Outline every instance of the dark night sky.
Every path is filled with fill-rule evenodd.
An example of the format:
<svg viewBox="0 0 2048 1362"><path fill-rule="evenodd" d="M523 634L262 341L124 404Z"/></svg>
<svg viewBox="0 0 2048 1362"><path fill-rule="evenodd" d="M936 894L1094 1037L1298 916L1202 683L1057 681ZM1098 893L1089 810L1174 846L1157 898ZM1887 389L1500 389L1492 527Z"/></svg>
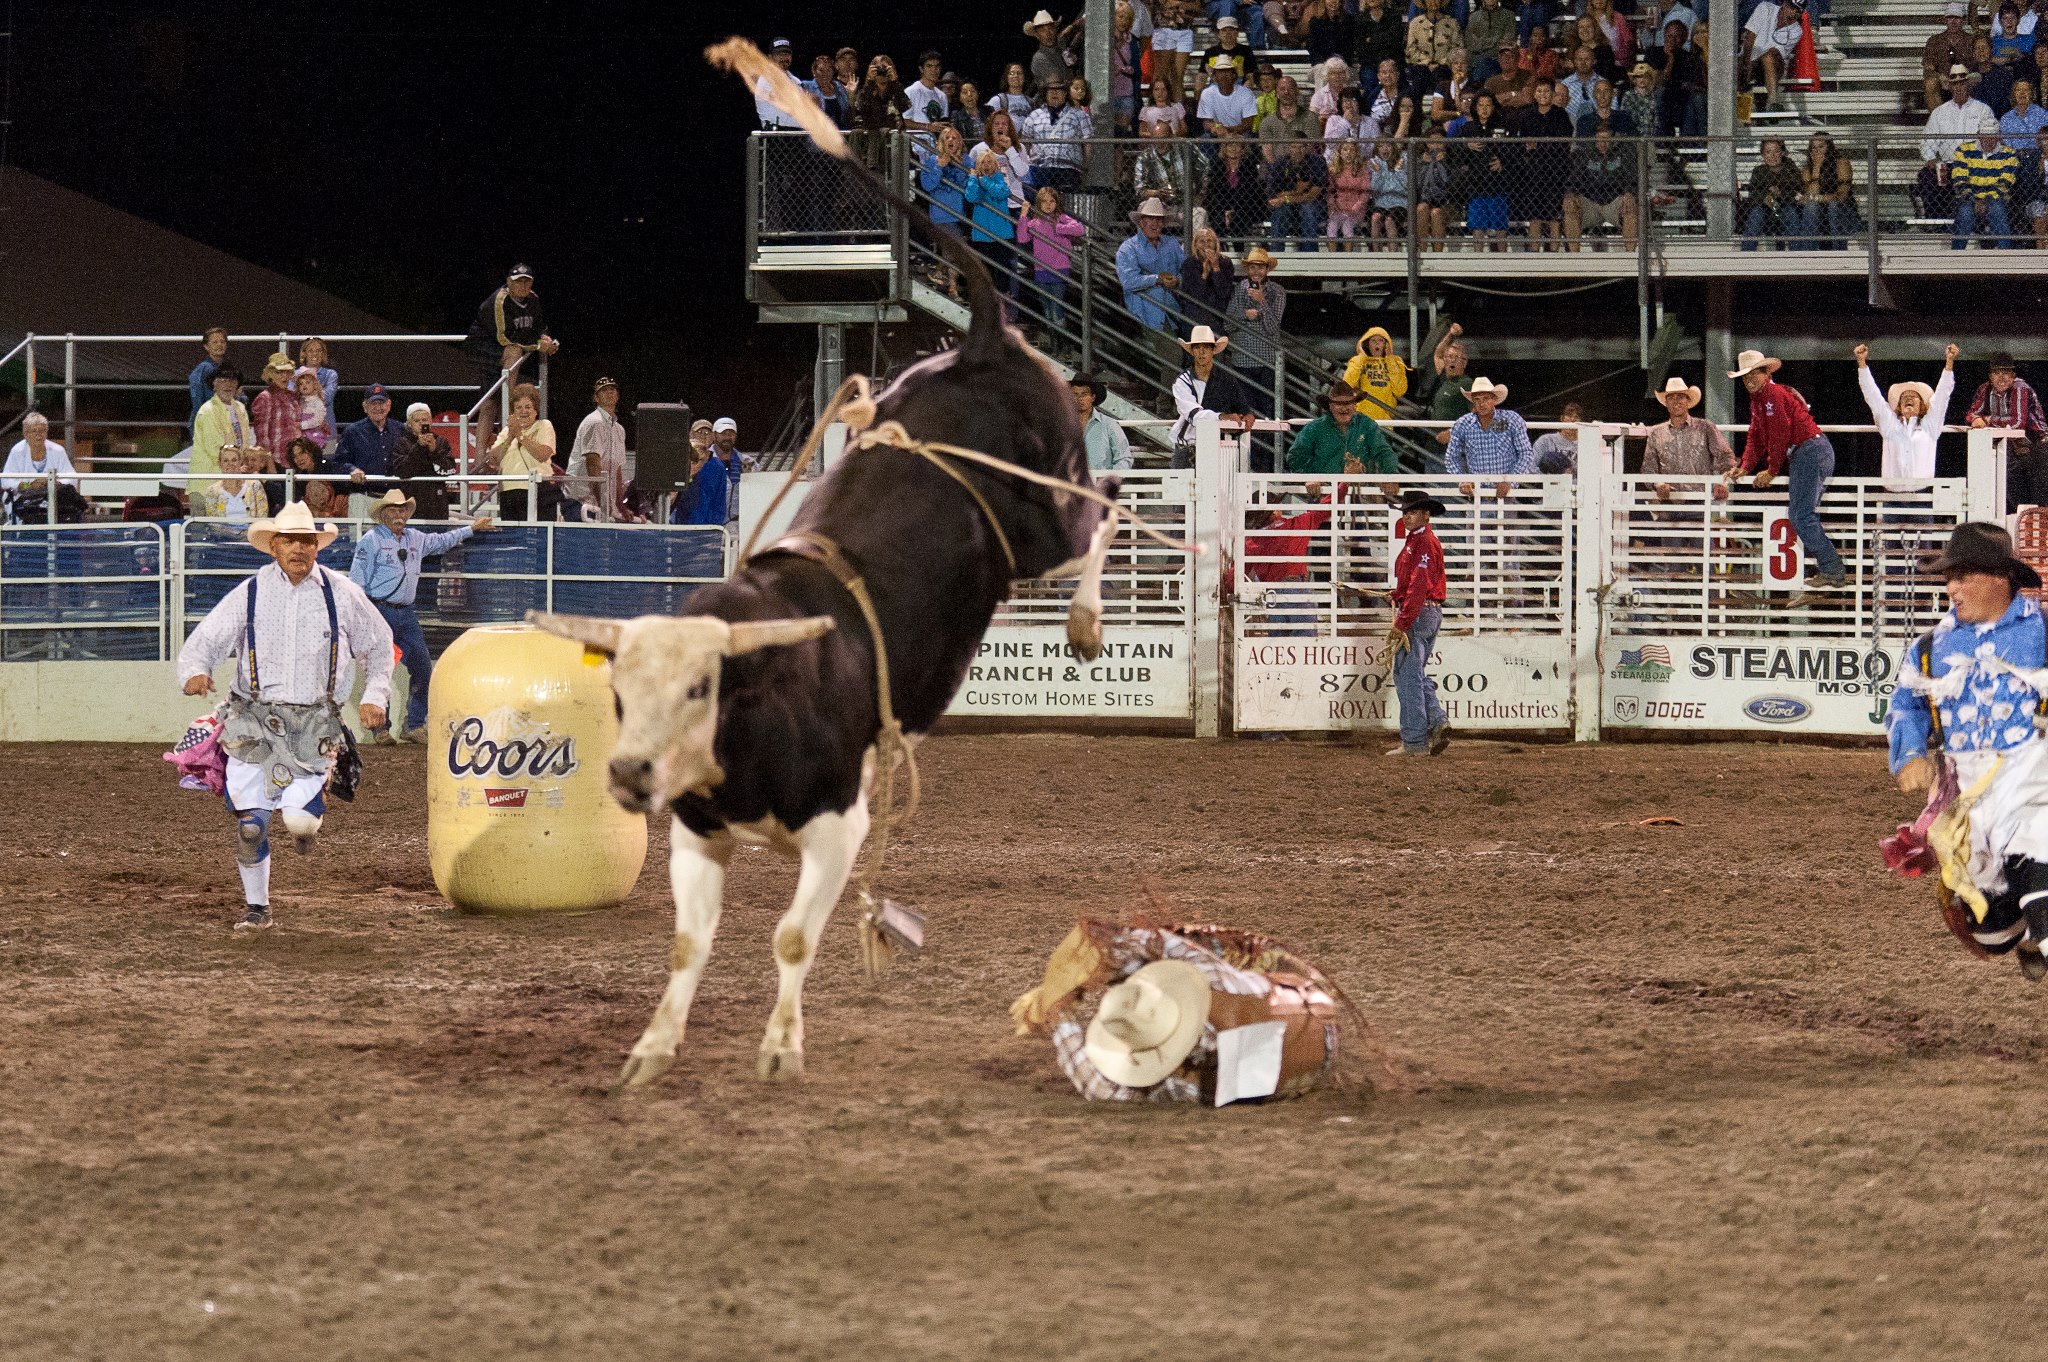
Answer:
<svg viewBox="0 0 2048 1362"><path fill-rule="evenodd" d="M842 3L668 3L642 8L560 3L469 4L465 1L161 4L15 0L10 163L338 295L399 323L425 330L460 331L515 258L531 262L565 351L559 369L572 403L599 370L624 382L627 402L682 399L742 417L743 428L764 436L798 380L806 380L815 336L806 328L759 327L743 297L742 142L754 119L743 83L711 72L700 56L743 13L756 42L789 35L805 71L812 52L850 42L864 54L884 49L908 72L920 47L937 44L971 78L1030 49L1004 5L895 0L885 7Z"/></svg>

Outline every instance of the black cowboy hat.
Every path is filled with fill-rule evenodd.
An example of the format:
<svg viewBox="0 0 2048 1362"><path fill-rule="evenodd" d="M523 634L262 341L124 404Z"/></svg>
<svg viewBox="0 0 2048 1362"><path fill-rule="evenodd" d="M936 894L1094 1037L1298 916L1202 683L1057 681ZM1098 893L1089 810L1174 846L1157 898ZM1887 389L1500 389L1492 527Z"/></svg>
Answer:
<svg viewBox="0 0 2048 1362"><path fill-rule="evenodd" d="M1446 505L1423 490L1410 490L1402 495L1400 509L1403 513L1416 510L1426 511L1433 516L1446 514Z"/></svg>
<svg viewBox="0 0 2048 1362"><path fill-rule="evenodd" d="M1338 401L1357 402L1362 395L1344 380L1339 378L1332 381L1322 401L1326 408L1332 403Z"/></svg>
<svg viewBox="0 0 2048 1362"><path fill-rule="evenodd" d="M2003 528L1991 523L1973 522L1958 526L1941 553L1922 561L1921 567L1926 573L1943 577L1970 572L2007 575L2016 588L2039 588L2043 580L2037 571L2014 555L2011 537Z"/></svg>

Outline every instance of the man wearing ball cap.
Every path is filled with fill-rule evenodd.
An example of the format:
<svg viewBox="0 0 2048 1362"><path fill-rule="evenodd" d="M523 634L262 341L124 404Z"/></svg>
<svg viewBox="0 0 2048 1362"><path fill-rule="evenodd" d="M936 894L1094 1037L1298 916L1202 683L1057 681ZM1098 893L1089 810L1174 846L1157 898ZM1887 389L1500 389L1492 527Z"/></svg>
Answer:
<svg viewBox="0 0 2048 1362"><path fill-rule="evenodd" d="M366 676L357 716L368 730L384 727L393 666L391 630L362 590L347 577L317 564L317 554L338 536L334 524L317 525L304 503L290 503L274 518L257 521L247 530L247 540L274 560L228 592L188 637L177 663L184 694L201 696L214 690L212 671L231 657L237 664L222 717L221 745L226 754L226 800L236 827L235 850L247 906L236 931L270 927L268 830L272 812L279 812L301 855L311 852L324 815L330 780L338 797L353 798L356 758L341 712L359 665Z"/></svg>

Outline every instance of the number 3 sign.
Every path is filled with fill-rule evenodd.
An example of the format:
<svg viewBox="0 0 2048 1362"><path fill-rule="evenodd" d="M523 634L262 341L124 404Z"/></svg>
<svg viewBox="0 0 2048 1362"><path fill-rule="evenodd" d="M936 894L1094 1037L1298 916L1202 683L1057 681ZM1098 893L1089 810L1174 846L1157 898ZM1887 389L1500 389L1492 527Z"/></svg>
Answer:
<svg viewBox="0 0 2048 1362"><path fill-rule="evenodd" d="M1788 514L1774 513L1766 519L1764 527L1762 579L1766 589L1802 587L1804 579L1804 550Z"/></svg>

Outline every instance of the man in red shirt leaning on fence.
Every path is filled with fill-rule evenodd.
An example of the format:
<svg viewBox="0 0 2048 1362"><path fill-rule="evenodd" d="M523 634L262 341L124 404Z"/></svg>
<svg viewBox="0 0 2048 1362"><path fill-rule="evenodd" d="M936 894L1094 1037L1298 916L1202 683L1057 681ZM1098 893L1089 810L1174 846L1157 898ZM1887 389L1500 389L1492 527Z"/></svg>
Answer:
<svg viewBox="0 0 2048 1362"><path fill-rule="evenodd" d="M1846 570L1839 554L1822 527L1817 509L1821 490L1834 469L1835 455L1830 441L1821 433L1801 395L1773 379L1782 362L1751 349L1738 355L1738 366L1728 377L1740 379L1749 394L1749 423L1740 475L1754 475L1753 486L1764 490L1782 473L1789 472L1788 500L1790 522L1814 565L1809 571L1806 586L1839 589L1847 584Z"/></svg>
<svg viewBox="0 0 2048 1362"><path fill-rule="evenodd" d="M1431 516L1445 512L1443 503L1419 490L1407 493L1401 504L1401 523L1407 537L1396 561L1392 599L1397 612L1387 640L1392 654L1391 668L1400 709L1401 746L1388 750L1388 756L1428 756L1440 754L1450 742L1450 730L1435 684L1425 671L1439 631L1446 586L1442 548L1431 527Z"/></svg>

